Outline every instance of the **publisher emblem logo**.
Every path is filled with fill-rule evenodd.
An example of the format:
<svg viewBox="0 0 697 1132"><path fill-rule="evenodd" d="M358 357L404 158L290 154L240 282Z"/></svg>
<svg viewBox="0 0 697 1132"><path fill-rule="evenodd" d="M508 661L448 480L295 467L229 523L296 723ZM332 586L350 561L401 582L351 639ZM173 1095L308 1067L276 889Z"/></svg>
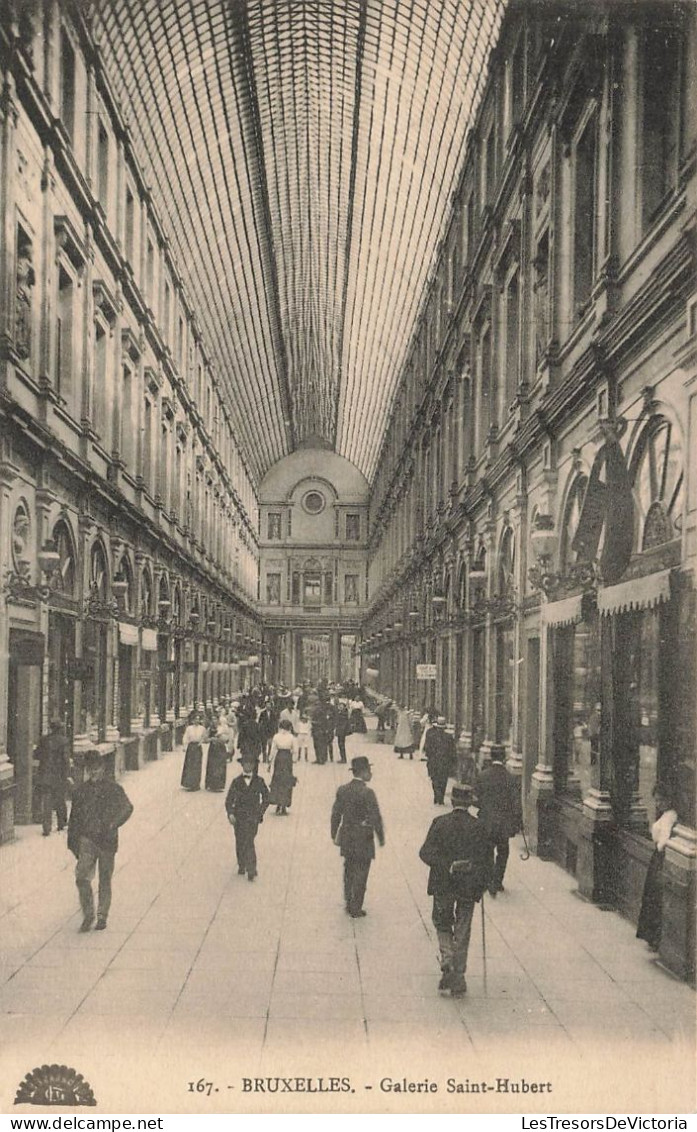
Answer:
<svg viewBox="0 0 697 1132"><path fill-rule="evenodd" d="M19 1086L13 1104L26 1104L46 1106L95 1106L97 1102L88 1082L72 1068L61 1065L54 1064L38 1067L28 1073Z"/></svg>

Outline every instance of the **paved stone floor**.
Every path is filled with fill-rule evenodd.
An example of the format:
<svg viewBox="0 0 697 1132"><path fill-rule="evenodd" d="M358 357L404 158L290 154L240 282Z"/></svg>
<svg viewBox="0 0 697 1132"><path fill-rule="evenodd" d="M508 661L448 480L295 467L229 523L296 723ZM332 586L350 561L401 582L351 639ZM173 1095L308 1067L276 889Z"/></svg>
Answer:
<svg viewBox="0 0 697 1132"><path fill-rule="evenodd" d="M231 832L223 810L223 795L180 791L181 751L124 778L123 784L137 809L122 833L109 929L81 936L72 864L63 833L42 839L39 827L20 829L17 841L0 850L0 1045L3 1112L25 1072L46 1062L72 1065L92 1083L102 1112L264 1111L268 1108L305 1112L635 1111L676 1112L694 1109L694 993L657 967L629 924L576 898L574 880L553 864L520 860L518 841L513 842L505 894L486 903L487 980L483 973L481 919L477 910L470 953L467 998L458 1001L438 995L436 947L426 888L427 872L416 853L435 814L422 761L403 761L368 737L350 736L348 753L370 753L388 840L369 874L366 919L354 922L343 911L340 857L327 835L333 792L349 777L343 765L300 765L294 804L287 818L269 812L257 839L260 873L254 885L236 875ZM297 1075L350 1078L351 1094L245 1094L242 1078ZM438 1093L386 1093L383 1078L435 1081ZM503 1093L502 1079L553 1084L551 1093ZM212 1081L210 1092L189 1092L188 1082ZM448 1077L471 1091L448 1093ZM483 1080L491 1086L487 1092L471 1090Z"/></svg>

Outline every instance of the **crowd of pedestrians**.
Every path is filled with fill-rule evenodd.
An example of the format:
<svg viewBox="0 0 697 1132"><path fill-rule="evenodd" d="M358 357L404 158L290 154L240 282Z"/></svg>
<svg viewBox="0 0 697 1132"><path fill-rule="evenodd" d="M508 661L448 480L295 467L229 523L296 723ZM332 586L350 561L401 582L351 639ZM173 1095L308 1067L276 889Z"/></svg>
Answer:
<svg viewBox="0 0 697 1132"><path fill-rule="evenodd" d="M424 764L435 807L444 807L449 779L455 779L450 792L451 811L433 819L418 855L429 868L427 891L433 900L432 919L439 945L440 991L458 998L466 993L467 959L474 909L487 892L492 899L503 892L510 840L521 828L520 798L515 781L506 768L504 750L495 748L479 769L473 759L458 761L454 737L445 720L432 706L419 714L383 698L372 704L376 720L376 741L384 743L391 737L398 759L418 757ZM346 736L367 734L363 689L322 685L288 690L260 686L216 706L191 711L183 736L184 758L180 785L186 791L226 792L229 765L235 759L241 764L225 795L225 812L233 829L238 873L254 882L258 873L256 837L268 808L275 807L276 816L286 816L292 805L299 762L325 766L329 760L347 764ZM50 836L55 812L59 831L68 827L68 847L76 859L75 879L82 913L81 932L107 928L119 828L129 819L134 809L123 788L106 775L104 757L98 750L86 751L81 760L82 783L76 786L68 739L60 722L55 720L37 748L39 793L43 836ZM370 785L373 766L364 754L350 758L351 779L338 787L330 815L329 832L343 859L343 895L346 912L355 920L368 914L363 904L376 845L385 846L385 831L377 797ZM660 877L665 842L677 817L667 802L653 832L656 849L646 882L638 935L656 949L661 934ZM96 903L93 888L95 873L99 877ZM69 821L67 800L72 795Z"/></svg>
<svg viewBox="0 0 697 1132"><path fill-rule="evenodd" d="M258 874L256 837L267 810L273 806L277 816L286 816L292 806L298 762L326 765L329 760L347 764L346 738L351 734L366 735L364 697L361 688L320 686L287 689L259 686L212 709L203 706L191 712L183 736L184 757L180 784L185 791L225 792L225 812L233 829L238 873L253 882ZM451 792L452 811L433 820L419 855L429 867L428 892L433 898L432 918L440 946L440 990L457 997L465 993L467 954L474 907L487 890L493 897L502 890L510 838L520 826L510 779L502 759L495 754L473 783L454 783ZM119 830L134 810L121 786L105 777L104 758L95 750L84 757L84 781L74 792L68 828L68 846L77 859L75 877L83 916L80 931L106 928ZM338 788L330 816L330 834L343 859L343 895L346 912L354 919L365 917L364 899L376 843L385 845L385 830L376 794L370 786L373 766L365 755L356 755L350 762L351 779ZM444 806L448 780L457 774L456 745L443 717L431 709L416 717L406 706L380 700L376 709L377 738L384 742L387 732L394 731L394 749L400 759L417 755L425 762L435 806ZM68 742L57 722L38 749L43 831L50 834L54 811L61 830L67 823L67 795L72 784ZM227 785L228 764L236 759L241 770ZM99 882L96 906L91 883L97 871ZM272 776L268 785L263 770Z"/></svg>

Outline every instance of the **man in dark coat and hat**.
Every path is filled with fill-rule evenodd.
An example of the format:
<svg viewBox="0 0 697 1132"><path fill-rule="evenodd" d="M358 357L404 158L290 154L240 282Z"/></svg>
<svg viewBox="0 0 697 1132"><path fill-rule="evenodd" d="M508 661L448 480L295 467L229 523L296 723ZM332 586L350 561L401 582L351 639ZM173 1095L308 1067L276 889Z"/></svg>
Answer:
<svg viewBox="0 0 697 1132"><path fill-rule="evenodd" d="M335 710L326 693L322 690L320 697L311 714L311 726L313 742L316 757L315 762L321 765L326 764L328 756L333 760L332 746L334 733L335 717Z"/></svg>
<svg viewBox="0 0 697 1132"><path fill-rule="evenodd" d="M269 804L269 792L266 783L257 772L257 759L248 754L242 754L239 760L242 765L242 773L232 781L226 797L225 806L229 822L233 827L235 835L238 874L243 876L246 872L249 882L253 881L257 875L257 862L255 846L255 839L259 825Z"/></svg>
<svg viewBox="0 0 697 1132"><path fill-rule="evenodd" d="M456 749L454 737L445 731L446 719L440 715L425 735L424 752L427 764L427 771L432 783L434 803L440 805L444 804L445 792L449 775L454 773L456 765Z"/></svg>
<svg viewBox="0 0 697 1132"><path fill-rule="evenodd" d="M97 866L99 874L96 930L105 930L111 903L111 883L118 844L118 830L131 816L133 807L122 787L105 776L104 758L98 750L86 752L84 764L86 780L75 792L71 808L68 830L68 847L77 859L75 875L83 916L80 932L89 932L94 921L94 903L92 880Z"/></svg>
<svg viewBox="0 0 697 1132"><path fill-rule="evenodd" d="M451 794L452 812L436 818L432 823L419 855L430 868L427 892L433 897L432 920L437 932L440 950L441 977L438 989L460 998L466 991L465 976L473 913L476 902L480 901L489 881L493 864L491 841L481 822L467 811L474 798L472 787L466 784L454 783Z"/></svg>
<svg viewBox="0 0 697 1132"><path fill-rule="evenodd" d="M495 863L489 886L490 895L494 897L504 889L503 880L509 855L509 838L517 834L521 824L518 804L514 795L515 782L504 766L505 752L496 748L491 751L491 761L479 774L476 786L477 805L479 806L479 817L490 836L495 848Z"/></svg>
<svg viewBox="0 0 697 1132"><path fill-rule="evenodd" d="M344 863L344 893L346 910L352 918L364 917L363 902L371 863L375 856L374 834L382 847L385 842L383 823L374 791L367 785L372 777L371 765L367 757L360 756L351 759L352 781L338 788L331 815L330 830L332 839L340 848Z"/></svg>
<svg viewBox="0 0 697 1132"><path fill-rule="evenodd" d="M70 777L70 747L63 722L57 718L51 721L49 733L41 737L36 752L39 762L37 781L41 794L43 836L50 836L54 808L57 819L57 828L60 832L67 823L67 810L66 799Z"/></svg>

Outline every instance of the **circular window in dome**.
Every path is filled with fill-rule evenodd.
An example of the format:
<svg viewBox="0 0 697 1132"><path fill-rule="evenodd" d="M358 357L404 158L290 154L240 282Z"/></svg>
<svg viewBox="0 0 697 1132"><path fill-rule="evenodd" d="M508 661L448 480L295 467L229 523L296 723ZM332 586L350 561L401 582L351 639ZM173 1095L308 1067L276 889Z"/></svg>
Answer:
<svg viewBox="0 0 697 1132"><path fill-rule="evenodd" d="M324 497L319 491L313 490L306 493L303 499L303 505L305 510L310 514L314 515L318 514L324 509L325 503Z"/></svg>

